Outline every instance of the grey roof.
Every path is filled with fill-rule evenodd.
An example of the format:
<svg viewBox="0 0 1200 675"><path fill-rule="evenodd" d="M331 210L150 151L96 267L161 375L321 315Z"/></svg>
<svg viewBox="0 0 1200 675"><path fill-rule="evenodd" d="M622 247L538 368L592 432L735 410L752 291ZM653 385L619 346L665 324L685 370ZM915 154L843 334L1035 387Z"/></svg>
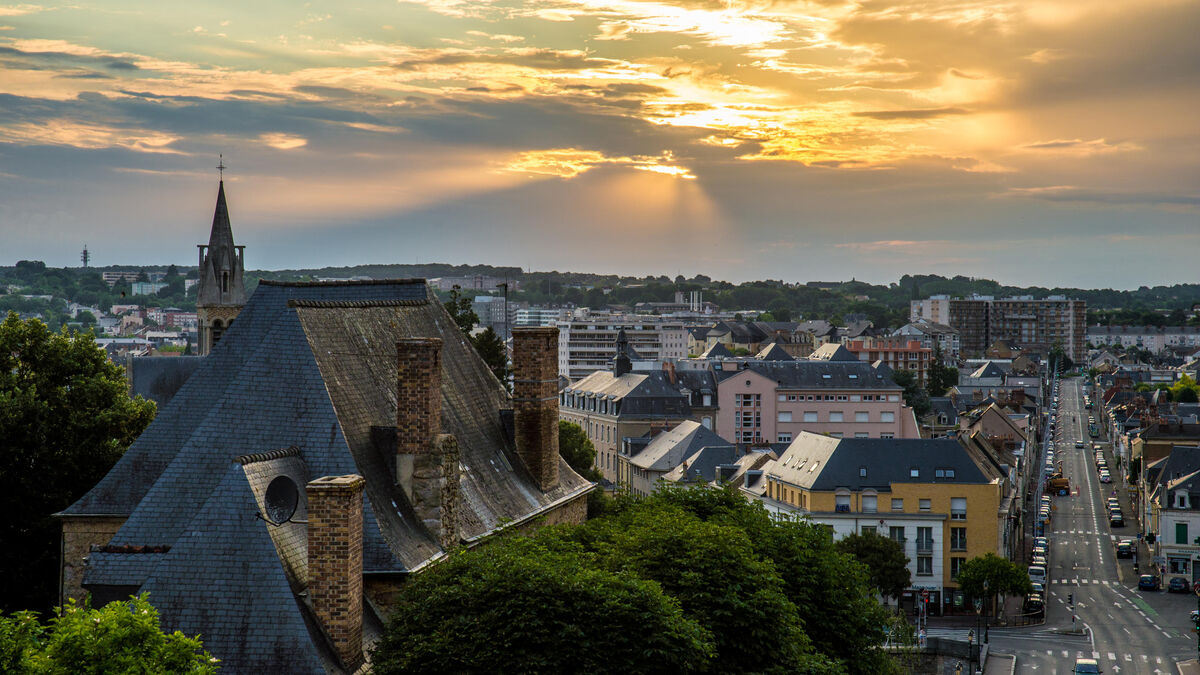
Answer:
<svg viewBox="0 0 1200 675"><path fill-rule="evenodd" d="M206 646L232 672L326 672L328 658L297 595L307 585L302 536L288 526L269 528L255 517L268 479L287 474L299 485L321 476L359 474L366 478L363 536L364 574L412 571L443 554L436 542L418 522L371 435L371 426L396 426L396 339L409 336L442 337L442 429L459 439L462 466L459 526L464 539L488 533L504 522L530 517L558 500L584 494L591 485L560 461L560 487L543 493L521 468L498 412L512 401L438 302L429 302L423 280L290 284L264 281L212 352L105 478L62 515L129 515L107 550L92 553L84 584L130 586L152 591L165 628L203 634ZM170 546L167 554L127 555L118 550L142 546Z"/></svg>
<svg viewBox="0 0 1200 675"><path fill-rule="evenodd" d="M797 330L808 332L816 336L824 336L832 333L836 333L836 327L826 320L807 320L798 325Z"/></svg>
<svg viewBox="0 0 1200 675"><path fill-rule="evenodd" d="M1003 378L1006 372L993 361L988 361L973 372L968 377L977 379L984 378Z"/></svg>
<svg viewBox="0 0 1200 675"><path fill-rule="evenodd" d="M741 468L736 462L736 448L731 444L721 446L705 446L686 458L663 476L664 480L675 482L683 482L698 481L707 483L716 480L718 467L725 466L730 468L729 475L733 474L734 470Z"/></svg>
<svg viewBox="0 0 1200 675"><path fill-rule="evenodd" d="M771 342L764 346L758 353L755 358L760 360L777 361L791 361L795 359L782 348L778 342Z"/></svg>
<svg viewBox="0 0 1200 675"><path fill-rule="evenodd" d="M237 251L234 243L222 180L219 187L208 247L199 273L200 277L197 300L198 306L225 304L241 306L246 302L242 269L237 263ZM227 291L223 290L218 282L222 271L229 271L231 276Z"/></svg>
<svg viewBox="0 0 1200 675"><path fill-rule="evenodd" d="M695 421L684 421L673 428L654 437L646 447L630 459L630 463L640 468L666 473L705 446L719 446L728 447L732 457L733 445L714 432Z"/></svg>
<svg viewBox="0 0 1200 675"><path fill-rule="evenodd" d="M872 335L877 333L872 322L868 320L852 321L845 328L844 335L848 337L854 338L866 335Z"/></svg>
<svg viewBox="0 0 1200 675"><path fill-rule="evenodd" d="M701 355L701 358L731 358L733 355L725 345L720 342L716 342Z"/></svg>
<svg viewBox="0 0 1200 675"><path fill-rule="evenodd" d="M930 397L931 412L936 415L945 415L949 424L957 424L958 412L951 398L947 397Z"/></svg>
<svg viewBox="0 0 1200 675"><path fill-rule="evenodd" d="M566 388L564 393L601 397L619 402L619 416L632 417L685 418L690 414L689 399L681 393L678 387L670 383L668 374L664 371L632 372L618 376L609 371L596 371Z"/></svg>
<svg viewBox="0 0 1200 675"><path fill-rule="evenodd" d="M839 439L802 431L770 470L771 474L793 485L813 490L827 491L842 488L857 490L868 488L885 490L895 483L989 483L1000 477L993 467L981 467L958 439ZM955 478L936 478L936 469L955 469ZM918 469L919 477L911 477L910 469ZM867 469L865 478L859 474L862 467Z"/></svg>
<svg viewBox="0 0 1200 675"><path fill-rule="evenodd" d="M169 402L186 380L203 363L203 356L184 356L168 357L156 356L154 357L136 357L128 360L126 367L132 395L140 395L149 400L153 400L160 408Z"/></svg>
<svg viewBox="0 0 1200 675"><path fill-rule="evenodd" d="M781 389L797 388L858 389L884 389L900 391L901 387L893 382L887 369L881 370L865 362L855 360L851 362L826 362L799 359L791 361L767 361L747 360L739 370L719 370L714 373L719 382L749 371L776 381Z"/></svg>
<svg viewBox="0 0 1200 675"><path fill-rule="evenodd" d="M813 360L837 362L852 361L858 361L859 359L855 354L839 343L828 343L816 349L808 358Z"/></svg>

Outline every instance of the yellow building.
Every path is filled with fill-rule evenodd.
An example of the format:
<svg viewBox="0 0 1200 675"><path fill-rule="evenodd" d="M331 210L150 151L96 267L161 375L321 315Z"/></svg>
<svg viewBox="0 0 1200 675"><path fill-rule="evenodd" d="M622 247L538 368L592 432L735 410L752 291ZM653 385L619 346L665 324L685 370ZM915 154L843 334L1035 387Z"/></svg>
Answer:
<svg viewBox="0 0 1200 675"><path fill-rule="evenodd" d="M956 439L888 439L866 438L842 439L802 432L776 461L767 464L755 495L772 512L807 515L814 522L830 527L834 538L871 531L901 542L908 558L912 584L901 599L910 609L921 591L928 591L930 612L938 613L963 606L963 598L955 579L962 563L990 552L1003 556L1006 529L1010 527L1006 472L977 444Z"/></svg>

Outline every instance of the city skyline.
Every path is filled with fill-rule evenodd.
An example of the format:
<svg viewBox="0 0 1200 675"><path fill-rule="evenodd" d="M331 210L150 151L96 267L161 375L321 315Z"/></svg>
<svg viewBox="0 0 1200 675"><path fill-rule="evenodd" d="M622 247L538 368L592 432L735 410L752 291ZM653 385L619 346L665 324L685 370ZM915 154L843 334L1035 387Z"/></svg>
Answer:
<svg viewBox="0 0 1200 675"><path fill-rule="evenodd" d="M193 264L215 200L218 156L223 153L233 231L252 269L308 268L377 263L447 262L637 275L704 274L729 281L847 279L886 283L908 273L964 274L1013 284L1113 289L1197 281L1182 275L1199 243L1195 109L1200 46L1189 36L1200 9L1186 2L1090 3L866 2L660 2L631 0L423 1L264 7L215 2L149 13L137 4L0 4L0 209L1 265L31 258L73 267L86 243L96 264Z"/></svg>

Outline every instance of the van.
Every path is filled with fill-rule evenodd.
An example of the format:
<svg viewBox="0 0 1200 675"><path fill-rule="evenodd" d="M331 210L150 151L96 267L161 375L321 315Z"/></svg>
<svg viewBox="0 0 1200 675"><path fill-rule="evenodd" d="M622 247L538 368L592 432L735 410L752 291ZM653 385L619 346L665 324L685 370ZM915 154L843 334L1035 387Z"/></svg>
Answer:
<svg viewBox="0 0 1200 675"><path fill-rule="evenodd" d="M1038 583L1045 585L1047 577L1047 572L1044 566L1032 565L1028 567L1028 575L1031 582Z"/></svg>

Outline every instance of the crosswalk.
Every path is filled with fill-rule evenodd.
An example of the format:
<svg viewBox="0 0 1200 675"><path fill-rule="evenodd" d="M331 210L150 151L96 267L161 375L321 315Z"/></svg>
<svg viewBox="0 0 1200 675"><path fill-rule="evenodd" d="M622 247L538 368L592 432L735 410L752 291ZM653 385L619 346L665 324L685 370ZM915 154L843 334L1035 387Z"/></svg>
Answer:
<svg viewBox="0 0 1200 675"><path fill-rule="evenodd" d="M1166 673L1174 671L1174 659L1157 655L1153 655L1107 651L1089 651L1062 649L1048 649L1035 651L1035 655L1044 651L1046 657L1067 659L1090 658L1097 660L1100 664L1102 672L1118 672L1122 669L1137 665L1142 669L1154 668L1153 673Z"/></svg>

